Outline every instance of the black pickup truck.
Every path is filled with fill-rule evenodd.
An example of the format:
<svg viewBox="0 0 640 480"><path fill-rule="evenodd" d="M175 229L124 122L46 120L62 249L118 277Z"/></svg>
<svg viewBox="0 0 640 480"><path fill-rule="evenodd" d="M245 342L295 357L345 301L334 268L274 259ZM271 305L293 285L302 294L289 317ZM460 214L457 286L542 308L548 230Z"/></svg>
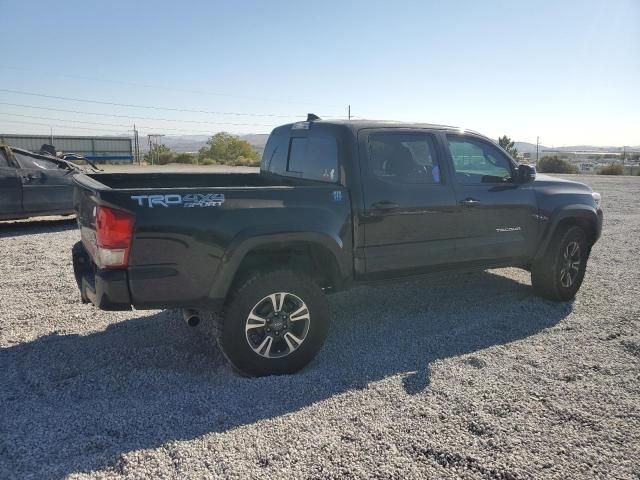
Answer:
<svg viewBox="0 0 640 480"><path fill-rule="evenodd" d="M284 125L272 131L264 151L260 173L150 173L77 175L75 205L82 239L73 248L74 269L83 300L106 310L180 308L191 325L206 319L229 363L243 374L259 375L295 372L309 362L320 349L328 332L329 316L324 293L339 291L361 282L383 281L452 268L485 268L514 266L530 270L534 290L544 297L562 302L573 298L581 285L591 248L600 236L603 221L599 195L581 183L539 175L532 166L516 164L497 144L476 133L446 126L366 121L325 121L311 115L308 121Z"/></svg>

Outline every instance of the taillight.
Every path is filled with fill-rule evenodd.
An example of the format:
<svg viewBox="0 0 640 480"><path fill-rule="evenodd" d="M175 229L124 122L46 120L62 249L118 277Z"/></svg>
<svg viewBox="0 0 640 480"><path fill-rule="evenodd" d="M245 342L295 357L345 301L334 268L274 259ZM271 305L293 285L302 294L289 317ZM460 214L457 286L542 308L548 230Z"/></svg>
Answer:
<svg viewBox="0 0 640 480"><path fill-rule="evenodd" d="M97 262L99 266L113 268L123 268L128 266L129 254L133 233L134 221L135 217L131 214L123 211L103 206L98 206L96 213L96 226Z"/></svg>

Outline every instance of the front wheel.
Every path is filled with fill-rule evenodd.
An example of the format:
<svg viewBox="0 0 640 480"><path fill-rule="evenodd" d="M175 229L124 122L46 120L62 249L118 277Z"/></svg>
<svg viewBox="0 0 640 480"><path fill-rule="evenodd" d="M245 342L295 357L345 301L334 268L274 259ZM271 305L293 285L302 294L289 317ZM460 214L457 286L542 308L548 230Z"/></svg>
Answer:
<svg viewBox="0 0 640 480"><path fill-rule="evenodd" d="M535 291L544 298L556 301L567 301L573 299L581 286L585 273L589 250L586 235L582 228L574 225L561 230L554 236L544 259L532 265L531 274L532 284Z"/></svg>
<svg viewBox="0 0 640 480"><path fill-rule="evenodd" d="M223 311L217 320L217 341L225 357L236 370L245 375L256 376L293 373L302 368L313 359L322 346L328 333L329 319L327 304L324 294L315 282L304 274L286 270L257 273L232 292Z"/></svg>

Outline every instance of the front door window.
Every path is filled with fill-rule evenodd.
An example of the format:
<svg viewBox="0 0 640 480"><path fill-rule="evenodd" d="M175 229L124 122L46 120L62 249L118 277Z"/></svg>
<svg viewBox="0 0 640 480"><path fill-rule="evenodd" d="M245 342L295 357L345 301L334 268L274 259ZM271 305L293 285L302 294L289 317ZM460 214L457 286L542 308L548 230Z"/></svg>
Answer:
<svg viewBox="0 0 640 480"><path fill-rule="evenodd" d="M488 143L467 137L447 135L447 140L455 171L456 180L458 184L468 185L488 183L508 183L513 181L513 168L510 160L496 147Z"/></svg>

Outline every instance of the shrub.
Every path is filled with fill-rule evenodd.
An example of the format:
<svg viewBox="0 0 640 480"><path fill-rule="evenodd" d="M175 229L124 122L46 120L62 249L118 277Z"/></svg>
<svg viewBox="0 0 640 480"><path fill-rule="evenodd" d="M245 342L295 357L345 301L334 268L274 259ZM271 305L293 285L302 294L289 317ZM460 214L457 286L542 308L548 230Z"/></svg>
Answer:
<svg viewBox="0 0 640 480"><path fill-rule="evenodd" d="M249 158L241 156L234 160L230 160L224 163L228 165L239 166L246 166L250 167L255 166L260 166L260 158Z"/></svg>
<svg viewBox="0 0 640 480"><path fill-rule="evenodd" d="M178 163L187 164L191 164L195 163L195 157L194 155L189 153L184 152L176 155L174 159L174 162Z"/></svg>
<svg viewBox="0 0 640 480"><path fill-rule="evenodd" d="M597 172L598 174L603 175L624 175L624 169L622 163L616 162L600 168Z"/></svg>
<svg viewBox="0 0 640 480"><path fill-rule="evenodd" d="M539 160L537 169L542 173L566 173L564 174L578 173L577 167L565 159L560 158L556 156L545 156Z"/></svg>
<svg viewBox="0 0 640 480"><path fill-rule="evenodd" d="M175 158L175 154L173 152L169 151L167 152L162 152L158 153L157 157L156 162L159 165L165 165L171 163L173 163Z"/></svg>

